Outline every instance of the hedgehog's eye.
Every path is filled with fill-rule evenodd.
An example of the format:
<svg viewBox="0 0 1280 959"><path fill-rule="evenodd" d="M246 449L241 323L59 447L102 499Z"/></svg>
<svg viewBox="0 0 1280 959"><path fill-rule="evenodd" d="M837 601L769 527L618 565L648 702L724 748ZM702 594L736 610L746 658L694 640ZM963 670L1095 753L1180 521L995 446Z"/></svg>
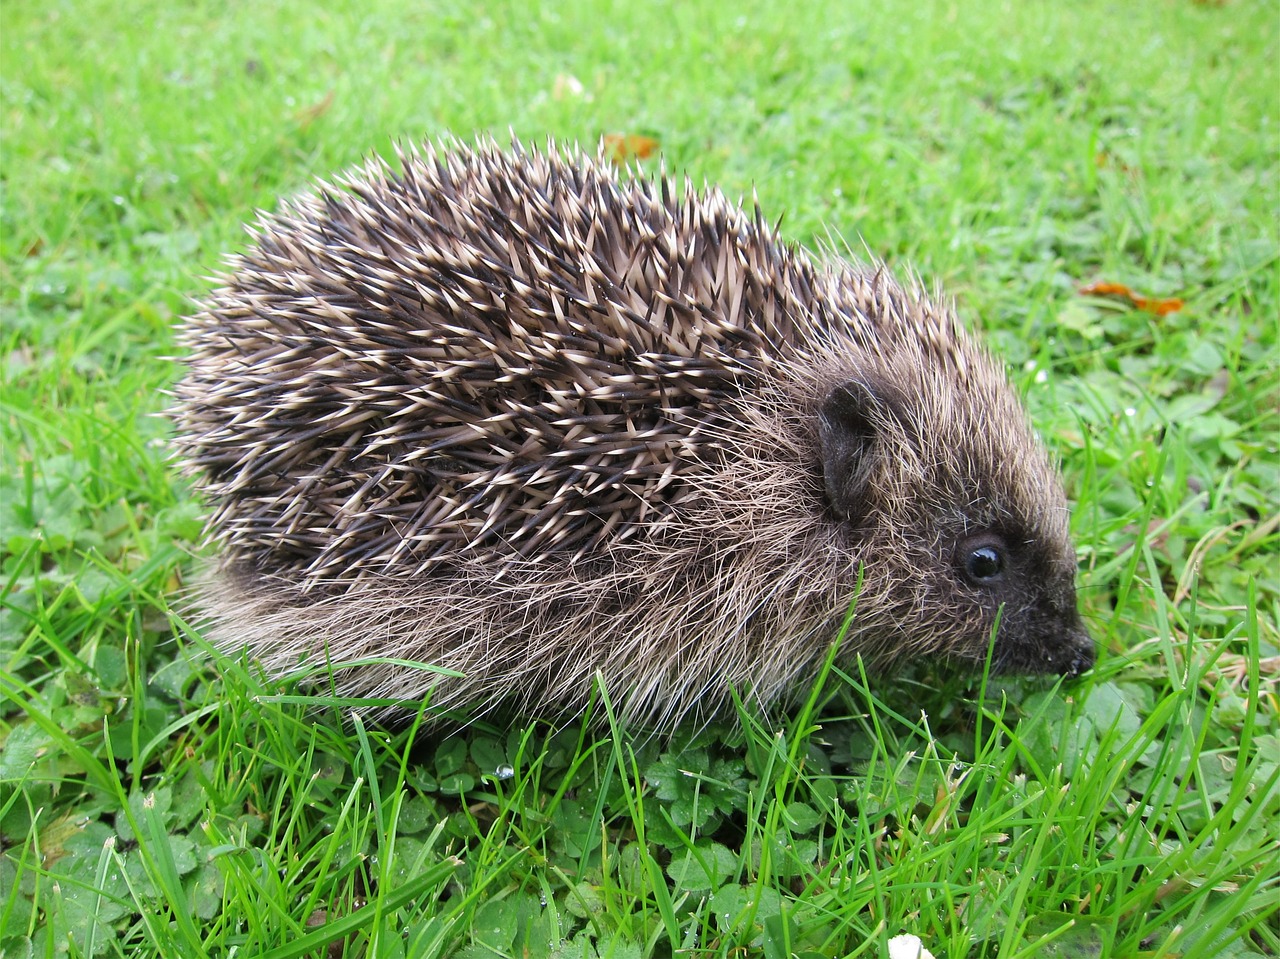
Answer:
<svg viewBox="0 0 1280 959"><path fill-rule="evenodd" d="M982 546L970 551L966 559L966 573L974 580L989 580L995 578L1002 572L1004 564L1003 557L999 550L991 546Z"/></svg>
<svg viewBox="0 0 1280 959"><path fill-rule="evenodd" d="M1000 579L1006 566L1006 550L1003 542L994 536L966 541L958 552L959 565L965 576L975 585L988 585Z"/></svg>

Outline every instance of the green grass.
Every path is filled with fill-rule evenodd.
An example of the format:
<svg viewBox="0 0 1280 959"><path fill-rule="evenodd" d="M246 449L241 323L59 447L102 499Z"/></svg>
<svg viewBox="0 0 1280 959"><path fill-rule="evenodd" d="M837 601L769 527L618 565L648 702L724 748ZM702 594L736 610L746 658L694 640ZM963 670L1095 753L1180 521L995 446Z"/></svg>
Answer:
<svg viewBox="0 0 1280 959"><path fill-rule="evenodd" d="M910 932L938 957L1280 955L1279 496L1277 444L1280 168L1280 12L1273 3L874 3L528 4L159 4L87 2L0 6L0 378L0 956L323 956L514 956L885 956L888 938ZM899 678L825 674L808 706L763 724L751 715L668 742L529 724L444 737L345 725L335 705L266 683L244 664L211 659L181 617L181 585L200 538L200 509L164 457L163 390L174 378L172 326L256 209L403 139L509 130L524 139L593 141L611 131L657 136L669 167L758 198L791 238L814 247L835 236L944 286L1010 365L1072 488L1086 614L1103 647L1097 670L1067 687L958 677L924 667ZM1077 291L1099 279L1187 303L1163 318Z"/></svg>

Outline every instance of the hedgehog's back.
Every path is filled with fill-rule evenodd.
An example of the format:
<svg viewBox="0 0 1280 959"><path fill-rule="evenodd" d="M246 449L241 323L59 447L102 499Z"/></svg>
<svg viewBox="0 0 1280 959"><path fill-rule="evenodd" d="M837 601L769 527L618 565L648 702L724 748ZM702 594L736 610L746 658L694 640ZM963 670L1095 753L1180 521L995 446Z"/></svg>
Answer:
<svg viewBox="0 0 1280 959"><path fill-rule="evenodd" d="M261 220L255 242L186 327L189 372L177 388L178 449L216 510L210 526L227 550L267 569L294 569L320 579L347 579L367 569L407 572L461 557L588 555L662 519L716 454L713 437L743 390L752 391L763 366L787 351L809 325L827 322L813 293L819 274L760 223L714 193L677 195L669 180L618 182L611 171L584 157L488 148L403 154L399 174L379 163Z"/></svg>

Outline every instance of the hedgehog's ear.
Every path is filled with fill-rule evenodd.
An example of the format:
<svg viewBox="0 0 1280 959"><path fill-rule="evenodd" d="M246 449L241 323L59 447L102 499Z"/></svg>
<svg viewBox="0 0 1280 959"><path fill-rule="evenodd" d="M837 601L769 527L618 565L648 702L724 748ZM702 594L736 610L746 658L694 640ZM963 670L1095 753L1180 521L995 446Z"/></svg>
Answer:
<svg viewBox="0 0 1280 959"><path fill-rule="evenodd" d="M875 411L882 404L866 385L857 381L850 381L834 389L820 407L818 429L825 487L828 501L837 514L846 519L859 516L864 512L862 506L875 472L876 440Z"/></svg>

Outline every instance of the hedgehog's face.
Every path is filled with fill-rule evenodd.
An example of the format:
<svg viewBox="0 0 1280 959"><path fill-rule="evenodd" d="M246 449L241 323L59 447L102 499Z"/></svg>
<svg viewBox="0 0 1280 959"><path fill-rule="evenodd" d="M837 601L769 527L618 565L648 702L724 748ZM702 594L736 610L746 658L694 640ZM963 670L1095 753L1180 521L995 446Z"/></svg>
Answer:
<svg viewBox="0 0 1280 959"><path fill-rule="evenodd" d="M1080 620L1075 597L1076 559L1067 533L1065 497L1055 474L1006 389L972 404L991 413L991 402L1010 404L993 421L1007 426L1002 435L962 412L936 408L937 389L906 397L884 386L852 381L835 387L819 410L819 435L827 500L836 517L853 527L865 549L865 587L892 619L886 627L908 632L907 648L978 664L986 659L994 630L993 666L1003 672L1079 674L1093 664L1094 643Z"/></svg>
<svg viewBox="0 0 1280 959"><path fill-rule="evenodd" d="M948 557L956 583L952 595L957 608L970 610L965 620L981 624L978 630L971 629L953 655L978 662L985 658L992 631L998 624L992 662L997 671L1078 675L1093 665L1094 643L1082 624L1077 610L1074 585L1075 563L1073 555L1052 557L1053 550L1033 537L1009 535L993 529L979 533L958 535Z"/></svg>

